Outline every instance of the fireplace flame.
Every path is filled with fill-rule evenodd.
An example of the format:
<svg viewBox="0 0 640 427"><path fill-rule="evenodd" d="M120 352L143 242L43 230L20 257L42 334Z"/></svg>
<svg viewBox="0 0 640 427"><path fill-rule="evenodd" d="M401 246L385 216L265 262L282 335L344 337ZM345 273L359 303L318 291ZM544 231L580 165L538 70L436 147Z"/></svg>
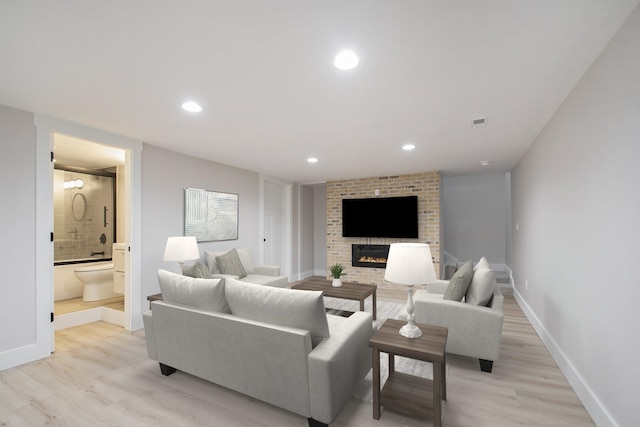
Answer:
<svg viewBox="0 0 640 427"><path fill-rule="evenodd" d="M363 256L359 258L359 262L374 263L386 263L388 259L380 257L375 257Z"/></svg>

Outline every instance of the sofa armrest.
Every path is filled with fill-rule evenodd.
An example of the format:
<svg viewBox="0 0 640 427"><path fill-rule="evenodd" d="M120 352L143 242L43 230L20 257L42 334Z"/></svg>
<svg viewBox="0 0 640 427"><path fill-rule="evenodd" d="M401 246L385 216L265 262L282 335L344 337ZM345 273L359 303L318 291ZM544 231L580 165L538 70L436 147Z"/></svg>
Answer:
<svg viewBox="0 0 640 427"><path fill-rule="evenodd" d="M143 313L143 317L145 337L147 345L148 355L150 359L158 360L156 340L155 341L156 336L153 323L152 315L152 311L147 311Z"/></svg>
<svg viewBox="0 0 640 427"><path fill-rule="evenodd" d="M501 310L495 308L471 305L463 302L444 300L439 296L422 293L418 293L414 296L415 312L415 322L448 327L447 352L491 360L497 360L500 350L503 320L503 314Z"/></svg>
<svg viewBox="0 0 640 427"><path fill-rule="evenodd" d="M332 330L329 338L325 339L309 353L309 380L311 415L315 420L329 424L336 418L342 409L352 398L357 387L372 367L371 351L368 344L369 340L373 334L372 314L364 312L357 312L343 321L339 330Z"/></svg>
<svg viewBox="0 0 640 427"><path fill-rule="evenodd" d="M225 274L214 274L210 275L215 279L216 278L225 279L232 278L236 280L240 280L239 276L235 275Z"/></svg>
<svg viewBox="0 0 640 427"><path fill-rule="evenodd" d="M278 266L255 266L254 269L254 273L252 273L258 275L275 276L280 276L280 267Z"/></svg>

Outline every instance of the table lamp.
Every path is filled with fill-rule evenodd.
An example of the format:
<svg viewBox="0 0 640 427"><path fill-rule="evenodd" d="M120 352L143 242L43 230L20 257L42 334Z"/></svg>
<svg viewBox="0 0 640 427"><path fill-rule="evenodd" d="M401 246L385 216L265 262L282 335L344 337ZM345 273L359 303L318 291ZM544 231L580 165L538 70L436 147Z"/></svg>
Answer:
<svg viewBox="0 0 640 427"><path fill-rule="evenodd" d="M433 264L431 253L428 244L416 243L392 243L390 246L384 279L390 282L407 285L408 297L406 310L408 323L401 328L399 333L406 338L417 338L421 336L422 332L414 323L414 305L412 295L412 289L414 285L427 284L436 280L436 275Z"/></svg>
<svg viewBox="0 0 640 427"><path fill-rule="evenodd" d="M200 255L196 239L194 236L177 236L175 237L169 237L167 241L163 258L164 261L175 261L179 262L181 271L185 261L199 259Z"/></svg>

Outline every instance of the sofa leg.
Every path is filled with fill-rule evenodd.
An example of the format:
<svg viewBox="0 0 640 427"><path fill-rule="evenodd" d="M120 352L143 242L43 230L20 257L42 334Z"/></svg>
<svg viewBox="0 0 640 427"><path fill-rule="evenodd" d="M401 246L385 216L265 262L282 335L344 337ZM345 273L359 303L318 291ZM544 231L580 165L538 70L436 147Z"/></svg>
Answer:
<svg viewBox="0 0 640 427"><path fill-rule="evenodd" d="M481 371L491 373L492 371L493 361L489 360L481 359L479 359L480 367L481 367Z"/></svg>
<svg viewBox="0 0 640 427"><path fill-rule="evenodd" d="M168 376L176 372L176 369L170 366L166 365L162 363L159 363L161 372L163 375Z"/></svg>
<svg viewBox="0 0 640 427"><path fill-rule="evenodd" d="M328 424L323 423L316 420L312 418L308 418L308 421L309 427L328 427Z"/></svg>

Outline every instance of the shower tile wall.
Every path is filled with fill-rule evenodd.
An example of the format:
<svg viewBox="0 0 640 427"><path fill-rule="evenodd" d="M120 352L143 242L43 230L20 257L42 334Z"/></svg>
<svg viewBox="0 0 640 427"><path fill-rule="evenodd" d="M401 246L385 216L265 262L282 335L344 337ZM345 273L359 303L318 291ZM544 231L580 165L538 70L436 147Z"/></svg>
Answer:
<svg viewBox="0 0 640 427"><path fill-rule="evenodd" d="M114 229L114 178L59 170L54 170L54 262L62 261L111 258ZM78 178L84 180L84 186L80 189L63 189L63 182ZM107 206L107 227L104 226L104 206ZM103 233L106 238L105 244L101 243L100 238ZM91 255L92 252L101 252L105 255ZM86 199L86 208L83 212L82 206Z"/></svg>

